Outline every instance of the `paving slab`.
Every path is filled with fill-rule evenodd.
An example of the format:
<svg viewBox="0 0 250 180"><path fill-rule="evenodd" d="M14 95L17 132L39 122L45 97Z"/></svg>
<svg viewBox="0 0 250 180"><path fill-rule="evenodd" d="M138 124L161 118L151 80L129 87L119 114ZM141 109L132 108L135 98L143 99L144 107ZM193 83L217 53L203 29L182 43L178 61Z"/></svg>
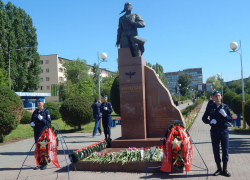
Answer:
<svg viewBox="0 0 250 180"><path fill-rule="evenodd" d="M31 166L25 166L21 172L19 179L22 180L40 180L54 179L58 180L60 179L64 180L68 179L67 163L66 163L61 143L59 144L58 155L58 160L59 158L61 168L57 168L53 165L50 164L46 170L33 170L33 166L35 166L34 155L33 157L34 149L29 153L28 153L31 147L34 142L33 137L25 140L2 146L0 146L0 180L12 180L16 179L25 158L29 154L25 164ZM230 128L229 159L228 170L232 175L230 179L240 180L249 179L250 175L250 135L237 134ZM209 170L208 175L209 173L208 179L214 179L216 180L227 179L227 177L221 176L216 176L218 177L211 176L216 170L216 166L214 160L210 136L210 126L203 123L201 119L205 111L206 101L197 116L194 123L190 129L189 132ZM85 179L90 180L94 179L111 180L118 180L123 179L136 180L145 179L146 175L145 173L103 172L84 171L70 171L69 174L71 180ZM193 165L190 172L188 173L188 178L186 178L186 173L177 174L161 173L149 173L147 179L153 180L154 179L172 179L176 180L181 179L207 179L207 171L199 168L206 168L196 149L194 149L193 160ZM104 135L93 138L91 133L70 133L68 134L63 134L68 147L70 151L76 150L104 139ZM114 128L112 128L112 136L114 139L121 136L121 128L119 124ZM185 106L177 106L181 109Z"/></svg>

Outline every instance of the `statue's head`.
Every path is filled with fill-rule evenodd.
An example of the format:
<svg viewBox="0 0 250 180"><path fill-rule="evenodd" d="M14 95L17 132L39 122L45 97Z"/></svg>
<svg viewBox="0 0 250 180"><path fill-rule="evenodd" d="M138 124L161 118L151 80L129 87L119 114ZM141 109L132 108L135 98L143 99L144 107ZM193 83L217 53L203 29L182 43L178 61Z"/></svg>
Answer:
<svg viewBox="0 0 250 180"><path fill-rule="evenodd" d="M125 13L123 12L131 11L132 10L132 6L131 3L128 2L124 4L124 10L119 14Z"/></svg>

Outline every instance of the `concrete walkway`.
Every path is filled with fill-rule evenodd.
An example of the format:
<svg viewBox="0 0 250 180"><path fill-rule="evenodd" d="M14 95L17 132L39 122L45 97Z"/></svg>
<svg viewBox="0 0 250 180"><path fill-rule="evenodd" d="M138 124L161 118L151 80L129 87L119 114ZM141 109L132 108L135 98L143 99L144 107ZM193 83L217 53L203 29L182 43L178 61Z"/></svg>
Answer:
<svg viewBox="0 0 250 180"><path fill-rule="evenodd" d="M12 180L16 179L23 162L29 151L34 141L32 138L2 146L0 146L0 180ZM249 165L250 157L250 135L245 135L235 134L234 131L230 130L230 151L229 171L232 175L231 179L247 179L250 175L250 169ZM209 131L210 126L203 123L201 119L206 107L206 103L204 103L190 131L191 136L209 169L209 175L208 179L226 179L226 177L220 176L216 177L210 176L216 169L213 156ZM29 180L33 179L37 180L42 179L42 180L53 179L61 179L65 180L68 179L67 166L64 155L61 143L59 143L58 156L60 162L61 168L56 168L53 164L43 171L39 170L33 170L31 167L25 166L20 175L20 179L24 180L25 179ZM112 172L70 171L70 179L74 180L83 179L89 180L90 179L114 180L123 179L145 179L145 173L130 173ZM93 138L91 133L71 133L69 134L64 134L64 137L70 152L77 149L84 147L104 139L104 135L94 138ZM206 179L206 171L195 167L195 165L205 169L205 167L196 149L194 149L193 162L194 166L192 166L191 170L188 174L188 179ZM180 174L156 173L148 173L148 179L186 179L186 173ZM30 165L35 166L34 155L33 157L34 147L26 160L25 165ZM121 136L121 127L118 125L117 127L112 129L112 138L117 138ZM182 104L179 109L185 108ZM63 145L65 149L65 144L63 144Z"/></svg>

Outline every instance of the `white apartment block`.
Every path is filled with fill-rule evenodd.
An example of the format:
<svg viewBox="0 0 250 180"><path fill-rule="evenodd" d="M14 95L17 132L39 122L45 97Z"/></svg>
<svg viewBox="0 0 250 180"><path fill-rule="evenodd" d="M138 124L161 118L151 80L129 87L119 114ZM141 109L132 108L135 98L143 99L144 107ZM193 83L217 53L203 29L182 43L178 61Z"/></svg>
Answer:
<svg viewBox="0 0 250 180"><path fill-rule="evenodd" d="M40 75L40 84L39 89L35 92L44 93L51 93L51 96L52 97L46 97L45 100L47 102L59 102L59 94L57 91L57 96L52 96L53 95L52 91L53 85L57 85L67 80L65 77L64 72L67 70L63 67L63 63L66 61L73 61L65 58L59 57L58 58L58 54L53 54L51 55L40 55L41 64L40 65L42 72ZM100 68L100 75L103 77L111 76L114 72L104 69ZM93 74L92 70L93 66L89 65L89 70L88 74L91 75Z"/></svg>

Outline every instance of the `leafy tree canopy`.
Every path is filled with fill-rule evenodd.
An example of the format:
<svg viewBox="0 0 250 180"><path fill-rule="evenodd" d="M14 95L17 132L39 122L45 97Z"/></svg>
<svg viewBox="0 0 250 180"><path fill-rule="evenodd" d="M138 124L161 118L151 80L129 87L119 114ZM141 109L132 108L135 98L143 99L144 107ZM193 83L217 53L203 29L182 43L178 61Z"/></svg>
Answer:
<svg viewBox="0 0 250 180"><path fill-rule="evenodd" d="M168 82L166 77L165 76L163 67L159 64L157 63L154 65L153 65L150 63L146 63L147 66L155 70L155 71L159 76L159 78L167 89L168 85Z"/></svg>
<svg viewBox="0 0 250 180"><path fill-rule="evenodd" d="M181 96L182 95L184 96L188 91L188 89L190 89L189 85L191 82L191 80L188 74L180 74L179 77L178 84L181 84L180 89Z"/></svg>
<svg viewBox="0 0 250 180"><path fill-rule="evenodd" d="M15 91L32 91L36 90L39 86L39 75L41 72L40 63L40 59L39 55L37 51L37 44L38 46L36 31L31 18L23 9L17 7L10 2L9 1L6 5L0 0L0 68L6 70L8 69L9 61L10 57L10 63L11 89Z"/></svg>

